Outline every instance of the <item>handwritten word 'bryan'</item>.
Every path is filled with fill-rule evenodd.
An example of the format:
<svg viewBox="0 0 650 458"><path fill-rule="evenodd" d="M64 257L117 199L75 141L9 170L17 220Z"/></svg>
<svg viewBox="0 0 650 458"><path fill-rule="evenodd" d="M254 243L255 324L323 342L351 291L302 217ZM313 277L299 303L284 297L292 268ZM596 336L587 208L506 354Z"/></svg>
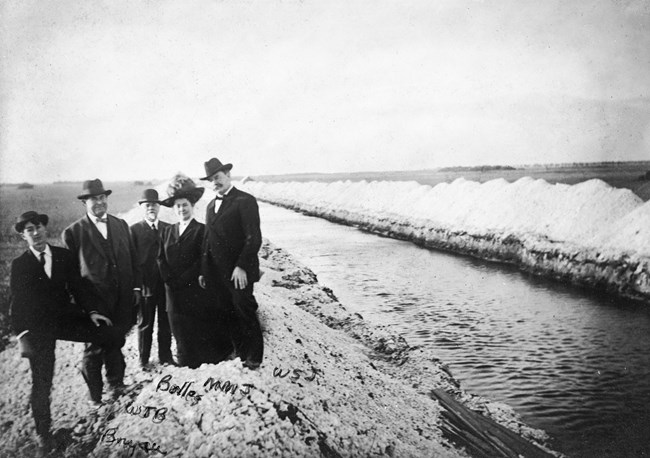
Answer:
<svg viewBox="0 0 650 458"><path fill-rule="evenodd" d="M192 390L190 391L189 389L193 381L189 382L184 382L182 386L175 385L169 384L172 377L171 375L165 375L160 381L157 386L156 391L165 391L176 395L189 401L192 406L197 404L201 399L202 395L197 394L196 391Z"/></svg>
<svg viewBox="0 0 650 458"><path fill-rule="evenodd" d="M295 382L299 379L302 372L305 372L298 369L293 369L292 371L287 369L283 375L283 369L281 368L274 367L273 372L273 377L285 378L291 371L294 374L289 377L289 381ZM312 381L316 378L316 373L312 368L312 377L303 377L308 381Z"/></svg>
<svg viewBox="0 0 650 458"><path fill-rule="evenodd" d="M130 450L130 454L127 456L133 456L137 448L147 453L159 453L166 456L168 452L161 450L159 445L154 442L150 444L148 441L136 441L122 437L115 437L118 428L109 428L104 432L100 438L100 442L116 446L122 445L126 449Z"/></svg>
<svg viewBox="0 0 650 458"><path fill-rule="evenodd" d="M128 414L136 416L140 416L142 418L148 418L151 412L153 412L151 418L154 423L161 423L166 419L166 415L168 411L167 407L160 408L149 406L135 406L132 404L128 404L130 405L125 406L125 410Z"/></svg>

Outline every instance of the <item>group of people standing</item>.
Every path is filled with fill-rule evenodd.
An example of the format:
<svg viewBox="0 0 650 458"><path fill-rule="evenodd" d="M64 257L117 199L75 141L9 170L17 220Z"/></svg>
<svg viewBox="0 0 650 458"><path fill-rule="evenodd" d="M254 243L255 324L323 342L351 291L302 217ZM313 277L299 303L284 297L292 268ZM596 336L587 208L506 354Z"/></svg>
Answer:
<svg viewBox="0 0 650 458"><path fill-rule="evenodd" d="M178 174L168 186L167 198L160 200L156 189L144 190L139 202L144 214L143 220L129 227L125 221L108 213L108 197L111 193L99 179L86 181L79 197L87 213L62 232L65 249L47 244L47 215L32 211L21 214L14 227L28 245L28 250L13 261L10 282L12 296L11 317L22 355L29 359L32 376L31 402L40 449L46 451L53 446L49 405L53 374L55 340L85 341L81 371L89 389L91 406L101 406L103 390L102 366L105 370L109 396L115 398L124 392L125 361L122 352L126 335L137 317L140 365L148 370L156 315L158 319L158 356L160 362L196 368L203 363L217 363L235 355L249 369L257 369L263 360L263 339L252 286L260 277L258 254L261 244L259 212L255 197L232 186L231 166L213 158L204 163L205 175L201 180L209 181L218 195L207 206L205 224L194 219L194 207L205 191L189 178ZM170 225L157 219L161 205L171 207L179 221ZM171 348L172 334L176 340L177 362L173 359Z"/></svg>

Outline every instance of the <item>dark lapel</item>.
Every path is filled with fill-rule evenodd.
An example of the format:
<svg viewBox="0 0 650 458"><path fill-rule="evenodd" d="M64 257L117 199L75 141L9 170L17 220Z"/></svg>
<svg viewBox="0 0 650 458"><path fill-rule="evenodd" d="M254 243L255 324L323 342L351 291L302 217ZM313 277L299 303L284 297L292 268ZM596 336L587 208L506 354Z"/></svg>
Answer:
<svg viewBox="0 0 650 458"><path fill-rule="evenodd" d="M195 225L198 224L194 218L190 221L190 222L181 236L179 237L179 241L186 238L190 237L190 233L193 232ZM176 234L178 234L180 226L180 224L176 229Z"/></svg>
<svg viewBox="0 0 650 458"><path fill-rule="evenodd" d="M171 228L170 233L170 244L174 244L178 243L179 239L179 235L180 223L174 223Z"/></svg>
<svg viewBox="0 0 650 458"><path fill-rule="evenodd" d="M102 244L100 239L104 238L95 225L90 219L90 216L86 215L86 218L81 221L85 226L84 231L85 229L88 233L91 241L97 250L102 256L106 258L105 250Z"/></svg>
<svg viewBox="0 0 650 458"><path fill-rule="evenodd" d="M228 194L224 197L218 210L215 216L215 218L219 218L222 213L229 207L234 199L236 192L237 194L237 190L233 185L233 187Z"/></svg>
<svg viewBox="0 0 650 458"><path fill-rule="evenodd" d="M119 220L112 216L107 214L107 230L108 240L113 250L114 254L118 253L119 243L119 238L115 235L119 233Z"/></svg>
<svg viewBox="0 0 650 458"><path fill-rule="evenodd" d="M64 277L65 271L64 260L59 251L54 249L51 245L50 248L52 255L52 263L51 280L57 280Z"/></svg>
<svg viewBox="0 0 650 458"><path fill-rule="evenodd" d="M45 273L43 266L41 266L39 258L37 258L31 250L32 249L28 249L26 253L27 254L28 262L31 267L34 271L39 273L39 275L42 275L45 279L49 279Z"/></svg>

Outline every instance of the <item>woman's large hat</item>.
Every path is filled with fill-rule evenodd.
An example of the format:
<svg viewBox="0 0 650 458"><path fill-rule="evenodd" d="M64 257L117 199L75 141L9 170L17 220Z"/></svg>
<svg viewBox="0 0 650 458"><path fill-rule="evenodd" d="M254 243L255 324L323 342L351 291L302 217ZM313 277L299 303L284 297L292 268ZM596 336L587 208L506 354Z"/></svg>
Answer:
<svg viewBox="0 0 650 458"><path fill-rule="evenodd" d="M182 174L177 174L172 180L168 186L167 193L169 197L161 202L161 205L168 207L172 207L176 199L186 198L194 205L202 196L205 189L202 187L197 187L192 179Z"/></svg>
<svg viewBox="0 0 650 458"><path fill-rule="evenodd" d="M221 171L227 172L231 170L233 166L231 163L226 164L222 164L217 158L212 158L205 162L204 165L206 176L199 179L204 180L209 180L211 176L212 176L218 172Z"/></svg>
<svg viewBox="0 0 650 458"><path fill-rule="evenodd" d="M35 211L27 211L18 217L16 222L14 228L18 233L22 233L26 224L31 222L36 225L40 223L45 227L48 223L49 219L48 215L44 214L40 214Z"/></svg>
<svg viewBox="0 0 650 458"><path fill-rule="evenodd" d="M103 194L107 196L113 192L110 190L105 190L102 183L101 179L96 179L92 180L86 180L83 184L82 193L76 197L81 200L87 199L90 197L101 195Z"/></svg>

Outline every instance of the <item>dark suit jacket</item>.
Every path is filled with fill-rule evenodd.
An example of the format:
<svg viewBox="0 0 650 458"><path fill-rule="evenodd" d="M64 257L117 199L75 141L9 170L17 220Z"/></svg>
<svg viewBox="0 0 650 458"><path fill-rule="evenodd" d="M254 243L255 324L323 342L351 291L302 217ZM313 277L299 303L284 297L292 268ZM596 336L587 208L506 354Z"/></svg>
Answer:
<svg viewBox="0 0 650 458"><path fill-rule="evenodd" d="M114 325L126 330L133 324L133 289L143 284L135 252L127 223L123 220L107 214L108 239L114 255L115 264L111 264L102 245L103 237L88 216L84 216L66 228L62 234L63 243L73 252L78 262L81 275L92 282L106 302L106 309L98 311L112 320Z"/></svg>
<svg viewBox="0 0 650 458"><path fill-rule="evenodd" d="M82 279L73 254L68 250L60 247L50 246L52 253L52 278L47 276L39 261L29 249L12 262L10 279L11 301L10 315L13 330L18 334L25 330L45 332L51 332L57 325L59 319L69 314L84 315L88 312L105 307L101 299L90 283ZM75 299L75 303L71 303L71 297Z"/></svg>
<svg viewBox="0 0 650 458"><path fill-rule="evenodd" d="M130 226L130 229L138 263L142 276L142 293L144 297L149 297L164 291L164 286L160 274L157 259L161 243L161 235L170 224L158 220L157 232L154 232L148 222L142 220Z"/></svg>
<svg viewBox="0 0 650 458"><path fill-rule="evenodd" d="M221 275L229 279L235 267L240 267L246 271L250 283L259 281L259 265L258 252L261 246L262 239L258 206L255 197L233 187L221 203L217 213L214 212L215 200L210 201L206 211L206 233L203 246L202 269L202 274L208 278L215 266Z"/></svg>
<svg viewBox="0 0 650 458"><path fill-rule="evenodd" d="M201 257L201 247L204 236L205 225L193 219L183 233L179 237L179 223L168 226L161 235L162 243L158 260L161 276L168 288L167 301L167 309L173 313L186 313L202 295L198 281L198 277L200 273Z"/></svg>

